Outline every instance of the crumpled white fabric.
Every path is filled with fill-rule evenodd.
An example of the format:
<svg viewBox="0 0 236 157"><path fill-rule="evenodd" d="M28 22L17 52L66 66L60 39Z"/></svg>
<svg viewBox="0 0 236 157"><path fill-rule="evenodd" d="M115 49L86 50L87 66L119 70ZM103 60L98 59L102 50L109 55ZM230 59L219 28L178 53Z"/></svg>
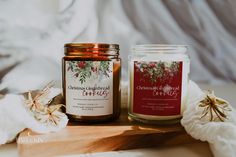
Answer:
<svg viewBox="0 0 236 157"><path fill-rule="evenodd" d="M57 126L46 125L36 120L33 116L26 108L23 103L24 103L24 98L22 95L12 94L8 94L2 99L0 99L0 145L3 144L10 142L15 139L15 138L19 132L23 131L26 127L38 133L45 133L58 131L67 126L68 120L67 116L63 113L61 114L62 118ZM60 93L60 89L51 89L50 94L49 92L48 98L49 100L54 97Z"/></svg>
<svg viewBox="0 0 236 157"><path fill-rule="evenodd" d="M199 101L203 99L205 95L203 91L192 81L190 81L189 84L189 94L187 102L186 109L183 113L183 117L181 121L181 123L187 132L189 134L194 138L202 141L206 141L208 142L213 153L215 157L235 157L236 155L236 113L233 107L231 112L229 112L228 119L224 122L211 122L206 118L201 118L203 109L198 106Z"/></svg>
<svg viewBox="0 0 236 157"><path fill-rule="evenodd" d="M3 77L0 84L0 91L7 88L8 92L11 93L22 93L31 90L36 90L40 89L45 86L44 85L52 80L60 80L61 76L61 70L60 65L56 63L52 60L48 58L41 56L31 56L31 59L28 59L21 63L20 63Z"/></svg>

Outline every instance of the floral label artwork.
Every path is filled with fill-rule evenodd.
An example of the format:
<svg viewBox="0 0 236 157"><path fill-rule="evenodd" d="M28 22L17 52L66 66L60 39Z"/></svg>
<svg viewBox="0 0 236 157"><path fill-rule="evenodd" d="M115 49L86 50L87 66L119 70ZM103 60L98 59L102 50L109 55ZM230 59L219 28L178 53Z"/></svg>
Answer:
<svg viewBox="0 0 236 157"><path fill-rule="evenodd" d="M113 61L66 61L65 64L66 73L65 75L67 79L66 84L66 111L68 114L82 116L89 116L93 115L96 116L103 115L112 114L113 110L113 69Z"/></svg>
<svg viewBox="0 0 236 157"><path fill-rule="evenodd" d="M109 66L110 62L108 61L70 61L69 63L68 61L68 66L67 71L72 73L72 74L77 80L78 78L81 84L82 84L86 82L86 79L88 79L93 75L94 75L99 79L100 79L104 77L109 77L109 73L113 72L109 69L111 67Z"/></svg>
<svg viewBox="0 0 236 157"><path fill-rule="evenodd" d="M134 61L134 85L133 108L133 112L136 113L148 115L162 116L166 116L179 115L181 111L181 99L182 77L182 61L164 61L166 62L160 61L155 62L147 61Z"/></svg>

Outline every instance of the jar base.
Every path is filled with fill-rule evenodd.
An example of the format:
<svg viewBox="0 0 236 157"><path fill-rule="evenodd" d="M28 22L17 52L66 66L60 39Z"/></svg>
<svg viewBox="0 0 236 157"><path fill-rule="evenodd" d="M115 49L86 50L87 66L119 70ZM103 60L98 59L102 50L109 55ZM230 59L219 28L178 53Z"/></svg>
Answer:
<svg viewBox="0 0 236 157"><path fill-rule="evenodd" d="M173 119L165 120L150 120L138 117L129 113L128 112L128 117L129 121L131 121L140 122L145 124L160 125L168 125L177 124L181 122L179 121L183 118L181 117Z"/></svg>
<svg viewBox="0 0 236 157"><path fill-rule="evenodd" d="M120 114L114 115L97 116L96 115L96 119L95 117L87 116L79 116L68 114L67 115L68 117L70 122L75 123L85 123L83 124L87 123L96 124L109 122L114 121L118 119L119 119Z"/></svg>

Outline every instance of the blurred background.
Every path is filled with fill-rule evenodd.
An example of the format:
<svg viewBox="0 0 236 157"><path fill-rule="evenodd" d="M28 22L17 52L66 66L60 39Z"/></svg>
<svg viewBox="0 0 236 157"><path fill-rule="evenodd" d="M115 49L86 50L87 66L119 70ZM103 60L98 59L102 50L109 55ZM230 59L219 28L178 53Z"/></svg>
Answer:
<svg viewBox="0 0 236 157"><path fill-rule="evenodd" d="M127 57L130 52L130 47L136 44L144 44L148 43L163 44L180 44L189 45L189 53L191 60L191 79L200 83L219 84L236 82L236 0L0 0L0 90L12 92L21 92L30 89L37 89L43 86L51 80L61 80L61 59L63 56L63 47L65 43L74 42L98 42L115 43L120 44L121 49L120 53L123 60L123 81L127 81Z"/></svg>

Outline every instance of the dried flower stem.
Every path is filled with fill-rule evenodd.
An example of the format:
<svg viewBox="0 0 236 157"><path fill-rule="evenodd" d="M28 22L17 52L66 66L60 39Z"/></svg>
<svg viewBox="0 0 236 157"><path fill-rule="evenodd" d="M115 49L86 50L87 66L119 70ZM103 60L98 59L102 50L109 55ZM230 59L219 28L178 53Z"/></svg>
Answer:
<svg viewBox="0 0 236 157"><path fill-rule="evenodd" d="M208 91L208 93L206 93L206 97L202 100L200 101L199 106L204 108L201 118L205 117L205 116L209 115L209 121L217 121L217 119L223 122L224 121L227 119L227 112L230 111L231 111L231 109L228 102L222 99L218 98L214 95L214 91Z"/></svg>
<svg viewBox="0 0 236 157"><path fill-rule="evenodd" d="M53 98L46 103L48 104L44 104L46 99L47 100L48 100L48 96L52 87L54 86L54 82L51 82L40 91L34 92L37 94L34 96L32 96L32 92L30 91L28 92L27 97L25 101L25 104L26 106L29 110L34 115L35 119L42 123L49 125L57 126L63 114L58 110L63 106L65 105L61 104L50 105L54 98Z"/></svg>

